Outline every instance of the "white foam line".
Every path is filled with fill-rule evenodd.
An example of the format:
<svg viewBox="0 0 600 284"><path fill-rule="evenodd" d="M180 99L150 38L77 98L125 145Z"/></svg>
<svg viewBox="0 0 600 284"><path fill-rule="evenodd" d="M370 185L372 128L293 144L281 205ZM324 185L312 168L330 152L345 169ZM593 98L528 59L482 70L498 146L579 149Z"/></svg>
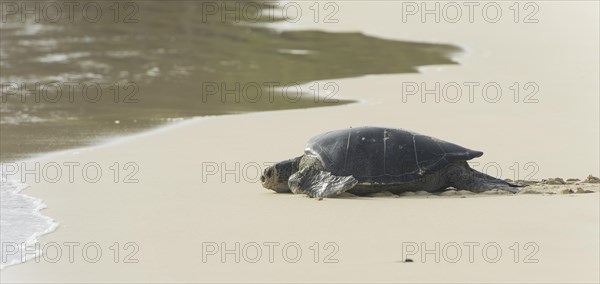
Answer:
<svg viewBox="0 0 600 284"><path fill-rule="evenodd" d="M41 210L47 208L47 206L42 199L23 194L21 192L30 186L17 180L11 179L10 182L14 184L16 188L15 190L7 190L6 194L12 194L20 196L27 200L34 205L33 211L30 213L39 218L44 221L45 221L48 226L46 230L34 233L25 240L25 242L21 244L19 251L22 256L22 252L39 241L38 238L44 235L55 231L59 224L53 219L48 216L41 214ZM0 270L2 270L9 266L25 262L31 259L42 255L42 251L36 251L36 254L26 258L25 260L19 259L14 259L10 262L4 263L0 261ZM0 168L0 175L1 183L5 184L9 182L8 179L4 178ZM2 257L5 257L3 253Z"/></svg>

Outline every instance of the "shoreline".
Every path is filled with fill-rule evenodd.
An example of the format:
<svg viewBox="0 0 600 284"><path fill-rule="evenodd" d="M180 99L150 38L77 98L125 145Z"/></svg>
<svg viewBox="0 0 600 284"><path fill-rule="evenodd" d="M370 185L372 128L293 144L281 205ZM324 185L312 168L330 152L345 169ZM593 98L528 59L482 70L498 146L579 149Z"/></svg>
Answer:
<svg viewBox="0 0 600 284"><path fill-rule="evenodd" d="M83 152L87 152L105 148L118 146L120 144L129 141L155 135L188 125L201 123L208 120L231 116L250 115L261 113L265 113L285 111L300 111L314 107L308 107L306 108L295 108L275 110L258 111L213 115L209 115L185 118L173 122L169 122L129 134L124 134L117 136L109 136L97 141L93 144L67 149L59 150L43 153L36 153L30 157L14 161L2 162L2 167L8 164L24 165L33 163L71 155L78 155ZM9 193L29 198L40 205L34 209L34 216L45 218L51 223L47 229L31 236L26 243L25 247L30 248L34 244L40 241L42 237L55 231L60 225L59 221L41 213L48 206L42 199L22 193L31 187L22 181L16 180L25 187L17 191ZM416 73L398 73L401 74L424 74L428 72L428 68L439 70L446 66L455 66L447 64L432 64L415 66ZM339 80L364 78L374 76L383 75L381 74L367 74L356 77L342 78L326 78L321 80L305 82L298 86L308 86L314 83L329 82ZM363 104L368 105L370 101L370 97L360 97L348 98L341 96L336 98L338 100L349 100L349 105L356 104ZM469 56L464 49L452 55L447 55L449 59L455 62L460 67L460 61L456 58ZM303 31L303 29L296 29L276 28L277 24L272 25L265 25L264 28L283 32L286 31ZM2 270L14 265L25 264L36 256L32 256L25 261L17 261L10 263L3 264ZM337 105L325 106L327 108L346 106L348 104L335 104ZM418 42L413 43L418 43L448 45L448 43ZM380 39L398 41L395 39L373 36L371 37ZM451 44L462 49L462 47L456 44ZM0 170L0 175L3 175Z"/></svg>

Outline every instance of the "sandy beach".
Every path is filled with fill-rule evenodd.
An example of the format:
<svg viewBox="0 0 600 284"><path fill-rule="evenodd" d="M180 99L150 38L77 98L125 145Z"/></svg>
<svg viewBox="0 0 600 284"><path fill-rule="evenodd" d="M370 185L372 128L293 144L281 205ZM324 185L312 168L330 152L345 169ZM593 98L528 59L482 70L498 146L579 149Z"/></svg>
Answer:
<svg viewBox="0 0 600 284"><path fill-rule="evenodd" d="M403 22L399 16L400 2L339 2L338 24L315 23L308 17L295 24L280 24L277 28L323 30L333 32L359 32L387 39L455 44L467 51L456 56L459 65L424 67L419 74L377 75L325 81L339 85L339 99L355 99L359 103L323 108L301 109L195 118L97 146L52 154L26 161L26 166L77 163L72 182L64 175L57 182L26 180L30 187L22 193L42 199L48 207L40 212L59 223L55 231L40 237L40 246L49 250L40 260L12 266L2 271L2 282L58 282L62 283L139 282L493 282L596 283L600 281L600 189L598 184L576 182L566 185L537 186L547 194L463 194L365 197L347 196L319 201L292 194L276 194L261 187L258 170L279 161L301 155L307 139L323 131L354 126L373 125L409 129L485 152L484 156L472 161L475 169L500 169L499 177L514 179L580 178L599 174L599 158L598 2L538 2L540 23L526 24L503 21L495 24ZM420 94L406 95L403 83L434 84L499 83L505 95L493 104L476 96L472 104L465 93L459 102L420 101ZM535 103L514 102L510 88L515 83L534 82L539 88ZM89 163L102 170L102 176L83 176L80 169ZM593 193L551 194L566 188L579 188ZM77 242L71 261L68 247ZM81 248L89 248L84 257ZM53 252L59 247L60 258ZM101 256L93 254L100 247Z"/></svg>

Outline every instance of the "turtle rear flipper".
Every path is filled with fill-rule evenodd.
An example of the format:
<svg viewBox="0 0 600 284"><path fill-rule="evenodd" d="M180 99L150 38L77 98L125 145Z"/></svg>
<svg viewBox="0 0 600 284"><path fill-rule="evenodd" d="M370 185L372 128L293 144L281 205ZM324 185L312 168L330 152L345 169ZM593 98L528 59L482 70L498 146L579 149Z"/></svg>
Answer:
<svg viewBox="0 0 600 284"><path fill-rule="evenodd" d="M466 190L476 192L481 192L496 189L504 190L513 193L518 193L523 185L519 185L507 182L477 171L469 167L466 162L460 162L450 166L447 175L450 181L450 185L460 190Z"/></svg>
<svg viewBox="0 0 600 284"><path fill-rule="evenodd" d="M336 176L331 174L330 172L318 170L312 167L306 167L291 176L288 182L289 187L294 194L305 194L312 198L316 197L319 198L336 196L354 187L359 182L352 176Z"/></svg>

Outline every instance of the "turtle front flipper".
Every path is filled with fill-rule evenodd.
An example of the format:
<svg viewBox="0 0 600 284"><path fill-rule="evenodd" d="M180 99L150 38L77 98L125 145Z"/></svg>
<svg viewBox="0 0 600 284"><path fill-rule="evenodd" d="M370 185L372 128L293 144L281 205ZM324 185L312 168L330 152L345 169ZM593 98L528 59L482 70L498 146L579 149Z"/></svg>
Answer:
<svg viewBox="0 0 600 284"><path fill-rule="evenodd" d="M330 172L317 170L313 167L306 167L301 170L290 177L288 183L289 187L294 194L305 194L312 198L318 197L316 198L332 197L340 194L354 187L359 182L352 176L336 176L331 174Z"/></svg>

